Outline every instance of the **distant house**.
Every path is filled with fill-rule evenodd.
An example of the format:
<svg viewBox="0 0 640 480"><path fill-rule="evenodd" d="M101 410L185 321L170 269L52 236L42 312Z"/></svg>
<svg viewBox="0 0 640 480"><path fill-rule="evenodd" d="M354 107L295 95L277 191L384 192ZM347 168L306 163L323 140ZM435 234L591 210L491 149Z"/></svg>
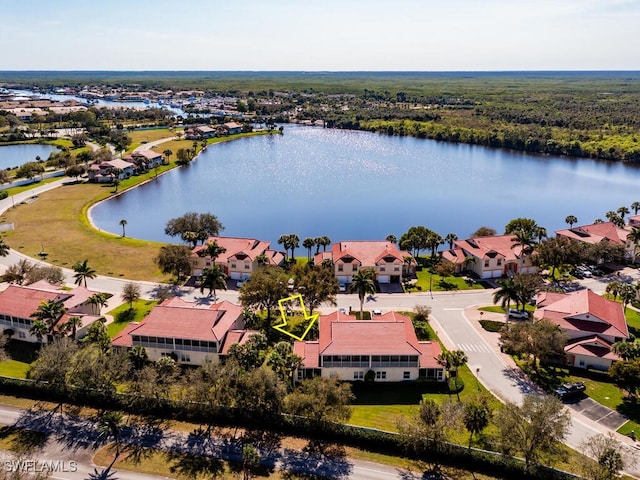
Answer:
<svg viewBox="0 0 640 480"><path fill-rule="evenodd" d="M397 283L402 282L404 276L415 272L416 262L409 252L398 249L395 243L387 241L343 241L332 244L330 251L318 253L314 258L315 264L319 264L326 260L332 261L335 275L341 283L351 283L354 274L360 270L370 268L375 271L375 280L379 283Z"/></svg>
<svg viewBox="0 0 640 480"><path fill-rule="evenodd" d="M114 159L109 161L104 161L100 163L90 165L87 173L88 173L88 180L100 183L111 182L116 178L120 180L123 180L130 177L134 174L136 167L134 163L119 159Z"/></svg>
<svg viewBox="0 0 640 480"><path fill-rule="evenodd" d="M228 135L232 135L242 133L243 129L243 125L239 124L235 122L229 122L222 124L225 129Z"/></svg>
<svg viewBox="0 0 640 480"><path fill-rule="evenodd" d="M625 256L628 260L632 259L635 245L626 238L632 227L640 224L640 216L634 216L629 219L630 223L628 227L620 227L611 222L604 222L564 229L555 232L557 237L562 237L589 244L596 244L602 242L609 242L615 245L620 245L624 247L625 251Z"/></svg>
<svg viewBox="0 0 640 480"><path fill-rule="evenodd" d="M284 253L270 249L270 243L265 241L255 239L235 237L209 237L205 243L194 248L191 255L192 271L192 276L201 276L203 269L212 266L210 258L202 255L208 243L215 242L226 251L216 259L215 264L221 267L226 275L230 278L236 280L249 278L259 265L259 257L264 254L268 265L282 265L285 259Z"/></svg>
<svg viewBox="0 0 640 480"><path fill-rule="evenodd" d="M480 278L484 279L491 278L499 278L505 276L511 276L517 273L535 273L539 270L532 264L532 254L523 252L521 245L514 245L514 234L478 237L455 241L453 249L447 250L442 253L442 258L454 264L458 273L465 269L474 273Z"/></svg>
<svg viewBox="0 0 640 480"><path fill-rule="evenodd" d="M171 356L179 363L195 365L201 365L206 361L217 362L222 354L226 353L232 343L243 343L256 332L244 330L243 307L225 301L207 306L202 306L184 301L176 297L154 307L142 323L131 323L118 335L113 339L112 344L117 348L144 347L150 361L156 361L163 356Z"/></svg>
<svg viewBox="0 0 640 480"><path fill-rule="evenodd" d="M136 165L136 169L141 172L142 172L163 164L163 157L161 153L146 149L134 151L130 154L124 156L123 160L127 161Z"/></svg>
<svg viewBox="0 0 640 480"><path fill-rule="evenodd" d="M444 369L436 360L441 350L438 342L430 342L418 341L410 317L392 312L376 316L371 321L359 321L355 316L337 312L327 315L322 315L319 319L319 339L315 341L295 341L293 352L303 358L303 367L297 371L297 380L320 375L326 377L336 375L342 379L351 381L364 380L368 372L377 381L395 382L427 379L440 382L445 380Z"/></svg>
<svg viewBox="0 0 640 480"><path fill-rule="evenodd" d="M0 326L5 333L10 333L14 339L35 343L40 342L38 338L29 332L35 320L31 315L35 313L42 302L53 301L62 302L67 311L58 321L55 327L56 331L67 322L73 315L82 319L82 325L76 329L76 338L83 338L89 326L101 317L94 311L95 307L87 300L95 293L83 287L77 287L71 290L63 290L58 286L42 281L28 286L9 285L6 290L0 293ZM47 342L47 338L43 338L42 342Z"/></svg>
<svg viewBox="0 0 640 480"><path fill-rule="evenodd" d="M216 136L216 129L209 126L196 126L189 128L185 129L185 138L189 140L200 140L212 138Z"/></svg>
<svg viewBox="0 0 640 480"><path fill-rule="evenodd" d="M622 305L598 295L588 289L570 293L540 292L537 298L537 307L534 313L534 321L545 319L556 324L567 334L569 340L565 350L565 363L570 366L581 368L591 368L601 370L607 370L614 361L621 359L610 351L612 344L629 338L629 332Z"/></svg>

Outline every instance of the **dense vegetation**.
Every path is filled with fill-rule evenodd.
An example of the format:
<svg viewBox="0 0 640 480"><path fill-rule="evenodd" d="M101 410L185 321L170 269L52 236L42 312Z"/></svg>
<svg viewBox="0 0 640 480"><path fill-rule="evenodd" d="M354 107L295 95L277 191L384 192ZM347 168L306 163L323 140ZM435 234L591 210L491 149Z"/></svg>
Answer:
<svg viewBox="0 0 640 480"><path fill-rule="evenodd" d="M1 72L0 82L6 86L17 85L44 90L62 86L78 88L84 85L102 85L134 91L153 89L198 89L205 95L231 95L245 100L250 113L271 117L279 121L321 120L331 127L369 130L391 135L404 135L448 141L507 148L537 153L569 155L640 163L640 72L538 72L454 73L388 72L301 73L291 72Z"/></svg>

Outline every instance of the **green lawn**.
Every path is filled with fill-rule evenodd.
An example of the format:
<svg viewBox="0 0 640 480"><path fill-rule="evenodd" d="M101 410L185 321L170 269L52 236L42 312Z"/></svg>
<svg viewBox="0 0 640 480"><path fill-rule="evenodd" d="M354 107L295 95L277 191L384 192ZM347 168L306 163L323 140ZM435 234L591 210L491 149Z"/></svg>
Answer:
<svg viewBox="0 0 640 480"><path fill-rule="evenodd" d="M416 290L429 291L431 286L431 291L469 290L470 289L483 289L483 287L480 283L476 282L472 284L468 284L463 277L457 276L452 276L442 277L434 273L432 275L426 267L416 273L418 282L414 285Z"/></svg>
<svg viewBox="0 0 640 480"><path fill-rule="evenodd" d="M22 362L15 360L9 360L4 362L0 362L0 376L19 378L27 378L27 373L30 367L29 363Z"/></svg>
<svg viewBox="0 0 640 480"><path fill-rule="evenodd" d="M10 340L6 346L5 350L9 360L0 363L0 376L20 378L26 378L27 374L32 362L36 360L39 345L31 343L15 340Z"/></svg>
<svg viewBox="0 0 640 480"><path fill-rule="evenodd" d="M147 316L157 301L145 300L141 299L134 302L132 308L127 302L106 313L114 317L114 322L108 325L107 326L107 332L111 338L112 338L122 331L129 322L140 322Z"/></svg>

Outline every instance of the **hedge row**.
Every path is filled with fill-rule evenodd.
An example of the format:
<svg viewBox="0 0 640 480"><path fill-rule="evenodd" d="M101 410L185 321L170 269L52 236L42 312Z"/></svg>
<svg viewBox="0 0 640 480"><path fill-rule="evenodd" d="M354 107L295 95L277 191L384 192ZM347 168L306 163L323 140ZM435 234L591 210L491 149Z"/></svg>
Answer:
<svg viewBox="0 0 640 480"><path fill-rule="evenodd" d="M226 407L211 407L202 403L151 399L112 392L99 392L83 389L63 391L48 384L22 379L0 377L0 392L11 395L49 401L65 402L105 409L121 410L133 413L200 423L274 430L283 434L347 445L378 453L418 459L440 465L452 466L501 478L565 480L580 478L568 473L541 466L534 466L527 471L523 460L494 452L472 449L455 444L441 443L432 448L410 448L399 434L361 427L325 422L317 422L307 418L288 415L270 415Z"/></svg>

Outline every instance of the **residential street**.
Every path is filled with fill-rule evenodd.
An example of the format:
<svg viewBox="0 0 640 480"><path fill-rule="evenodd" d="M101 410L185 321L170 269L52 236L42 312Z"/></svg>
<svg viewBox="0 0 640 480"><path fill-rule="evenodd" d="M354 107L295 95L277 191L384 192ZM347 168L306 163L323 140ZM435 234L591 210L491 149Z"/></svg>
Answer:
<svg viewBox="0 0 640 480"><path fill-rule="evenodd" d="M468 355L470 368L484 386L500 399L509 401L520 402L524 395L536 391L536 387L529 382L514 365L509 356L502 354L497 347L496 338L479 328L477 310L468 307L492 304L493 290L473 290L460 292L427 292L407 294L378 294L367 298L365 308L369 310L378 309L384 312L392 310L411 310L417 303L432 307L432 325L447 349L461 349ZM571 429L566 443L577 450L587 438L598 433L605 433L610 431L607 427L588 418L579 411L569 409L573 419ZM119 295L128 280L100 276L88 282L89 289L114 293L108 308L112 308L122 302ZM56 187L69 179L62 179L0 201L0 211L4 210L17 203ZM356 295L338 294L338 308L359 310L359 301ZM587 279L579 282L597 293L603 293L608 279ZM195 289L186 287L178 290L177 294L188 300L201 299L211 301ZM26 256L12 250L8 256L0 259L0 271ZM150 282L139 282L144 297L153 298L157 284ZM237 303L237 290L218 292L218 299ZM65 276L69 284L73 284L72 271L65 268ZM630 473L640 479L640 462ZM629 438L616 434L619 440L628 444L632 443ZM638 280L638 271L628 271L634 281ZM640 451L630 449L628 454L638 456ZM336 307L326 307L319 310L327 313ZM371 471L360 478L373 478ZM357 478L353 469L349 478ZM39 264L39 260L29 259ZM473 384L466 387L473 388Z"/></svg>

